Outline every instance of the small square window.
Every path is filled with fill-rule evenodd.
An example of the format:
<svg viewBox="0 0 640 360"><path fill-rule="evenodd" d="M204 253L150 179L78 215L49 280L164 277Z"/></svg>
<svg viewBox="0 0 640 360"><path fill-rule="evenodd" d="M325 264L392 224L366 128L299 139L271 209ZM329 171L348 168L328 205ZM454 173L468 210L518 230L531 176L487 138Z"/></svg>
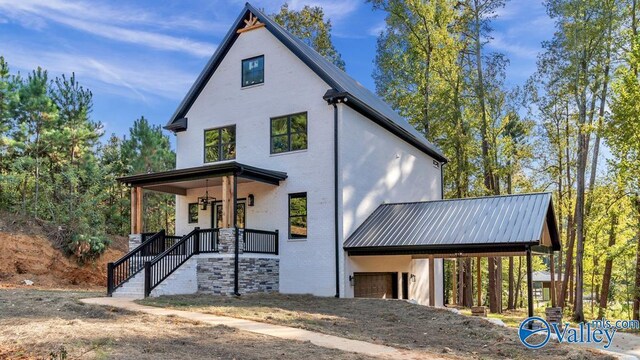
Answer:
<svg viewBox="0 0 640 360"><path fill-rule="evenodd" d="M289 194L289 239L302 239L307 238L307 193Z"/></svg>
<svg viewBox="0 0 640 360"><path fill-rule="evenodd" d="M204 162L207 163L235 159L235 154L236 150L235 143L235 138L236 130L235 125L221 128L205 130L204 135Z"/></svg>
<svg viewBox="0 0 640 360"><path fill-rule="evenodd" d="M193 223L198 223L198 211L199 213L198 203L189 203L188 206L188 223L192 224Z"/></svg>
<svg viewBox="0 0 640 360"><path fill-rule="evenodd" d="M253 58L242 60L242 87L243 87L264 83L264 55Z"/></svg>
<svg viewBox="0 0 640 360"><path fill-rule="evenodd" d="M298 150L302 150L307 149L307 113L299 113L286 116L279 117L271 119L271 153L274 154Z"/></svg>

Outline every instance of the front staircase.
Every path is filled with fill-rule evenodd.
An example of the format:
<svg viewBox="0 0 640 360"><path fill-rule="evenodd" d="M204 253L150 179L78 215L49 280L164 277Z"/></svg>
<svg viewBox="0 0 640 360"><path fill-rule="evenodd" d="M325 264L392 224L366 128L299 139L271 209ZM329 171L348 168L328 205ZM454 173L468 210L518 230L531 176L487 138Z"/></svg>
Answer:
<svg viewBox="0 0 640 360"><path fill-rule="evenodd" d="M195 293L197 289L197 260L192 256L204 253L219 253L219 229L203 229L195 228L192 232L182 237L166 235L164 230L154 233L142 234L142 243L118 261L108 264L107 273L107 295L115 297L123 297L139 299L150 296L169 295L174 294L177 290L186 293ZM243 229L242 243L244 252L278 255L278 232Z"/></svg>

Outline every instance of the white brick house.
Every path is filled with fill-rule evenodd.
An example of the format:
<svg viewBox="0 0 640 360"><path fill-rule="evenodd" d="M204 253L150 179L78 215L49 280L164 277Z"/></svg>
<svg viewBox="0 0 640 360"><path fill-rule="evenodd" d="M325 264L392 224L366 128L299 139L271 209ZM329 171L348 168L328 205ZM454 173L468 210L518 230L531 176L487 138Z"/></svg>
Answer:
<svg viewBox="0 0 640 360"><path fill-rule="evenodd" d="M442 167L447 159L385 103L248 3L165 128L175 133L177 148L177 169L168 172L130 176L119 180L132 187L132 238L136 246L141 240L147 244L122 261L114 264L110 271L110 293L130 295L140 291L128 289L148 281L151 295L202 291L219 293L271 291L345 297L362 296L407 298L423 304L441 305L443 301L443 259L416 258L408 254L350 256L343 248L344 241L382 204L434 200L442 198ZM141 191L158 191L176 194L176 237L141 235L143 218ZM185 235L192 237L177 249L169 249ZM195 228L216 230L199 233ZM238 213L234 220L234 202ZM142 271L146 261L150 269ZM156 260L164 252L164 260Z"/></svg>

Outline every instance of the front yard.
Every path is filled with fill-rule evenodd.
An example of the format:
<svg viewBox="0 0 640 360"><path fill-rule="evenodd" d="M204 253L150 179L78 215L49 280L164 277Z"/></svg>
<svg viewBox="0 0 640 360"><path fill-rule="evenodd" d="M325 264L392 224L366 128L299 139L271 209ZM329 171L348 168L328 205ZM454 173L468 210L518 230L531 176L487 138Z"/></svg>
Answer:
<svg viewBox="0 0 640 360"><path fill-rule="evenodd" d="M219 326L215 327L174 317L164 317L125 312L117 309L88 305L78 302L79 298L100 296L104 294L79 291L47 291L21 288L15 289L0 289L0 359L197 359L298 359L302 358L323 359L365 359L366 357L325 348L297 341L287 341Z"/></svg>
<svg viewBox="0 0 640 360"><path fill-rule="evenodd" d="M180 309L247 319L301 328L318 332L423 352L425 356L436 353L449 357L472 358L510 358L529 359L533 358L556 359L611 358L593 351L550 342L540 350L527 350L520 342L514 329L497 326L481 319L459 315L443 309L437 309L411 304L404 301L392 300L323 298L303 295L245 295L237 298L206 295L189 295L143 299L142 304Z"/></svg>

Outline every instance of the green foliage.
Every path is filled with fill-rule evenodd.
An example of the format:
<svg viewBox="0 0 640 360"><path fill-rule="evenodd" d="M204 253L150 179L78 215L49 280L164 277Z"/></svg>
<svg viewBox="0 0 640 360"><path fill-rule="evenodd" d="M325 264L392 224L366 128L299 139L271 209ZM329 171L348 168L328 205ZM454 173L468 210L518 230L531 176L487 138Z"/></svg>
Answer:
<svg viewBox="0 0 640 360"><path fill-rule="evenodd" d="M331 40L331 32L332 26L330 20L324 20L324 13L322 7L305 5L300 11L290 10L288 4L286 3L281 6L280 12L272 15L274 20L294 35L303 41L332 63L344 71L345 63L340 54L335 48Z"/></svg>
<svg viewBox="0 0 640 360"><path fill-rule="evenodd" d="M129 195L126 187L115 180L118 176L171 169L175 166L175 155L170 148L169 139L158 126L153 126L144 118L137 120L131 130L129 138L120 139L112 135L103 145L100 140L104 134L102 124L91 119L92 93L78 83L73 73L69 78L65 74L50 81L46 70L38 68L25 78L10 74L7 63L0 56L0 208L49 222L60 228L56 238L61 248L83 263L101 254L109 245L109 234L126 234L129 230ZM172 231L174 197L158 194L145 194L147 225L149 230L156 231L162 228Z"/></svg>

